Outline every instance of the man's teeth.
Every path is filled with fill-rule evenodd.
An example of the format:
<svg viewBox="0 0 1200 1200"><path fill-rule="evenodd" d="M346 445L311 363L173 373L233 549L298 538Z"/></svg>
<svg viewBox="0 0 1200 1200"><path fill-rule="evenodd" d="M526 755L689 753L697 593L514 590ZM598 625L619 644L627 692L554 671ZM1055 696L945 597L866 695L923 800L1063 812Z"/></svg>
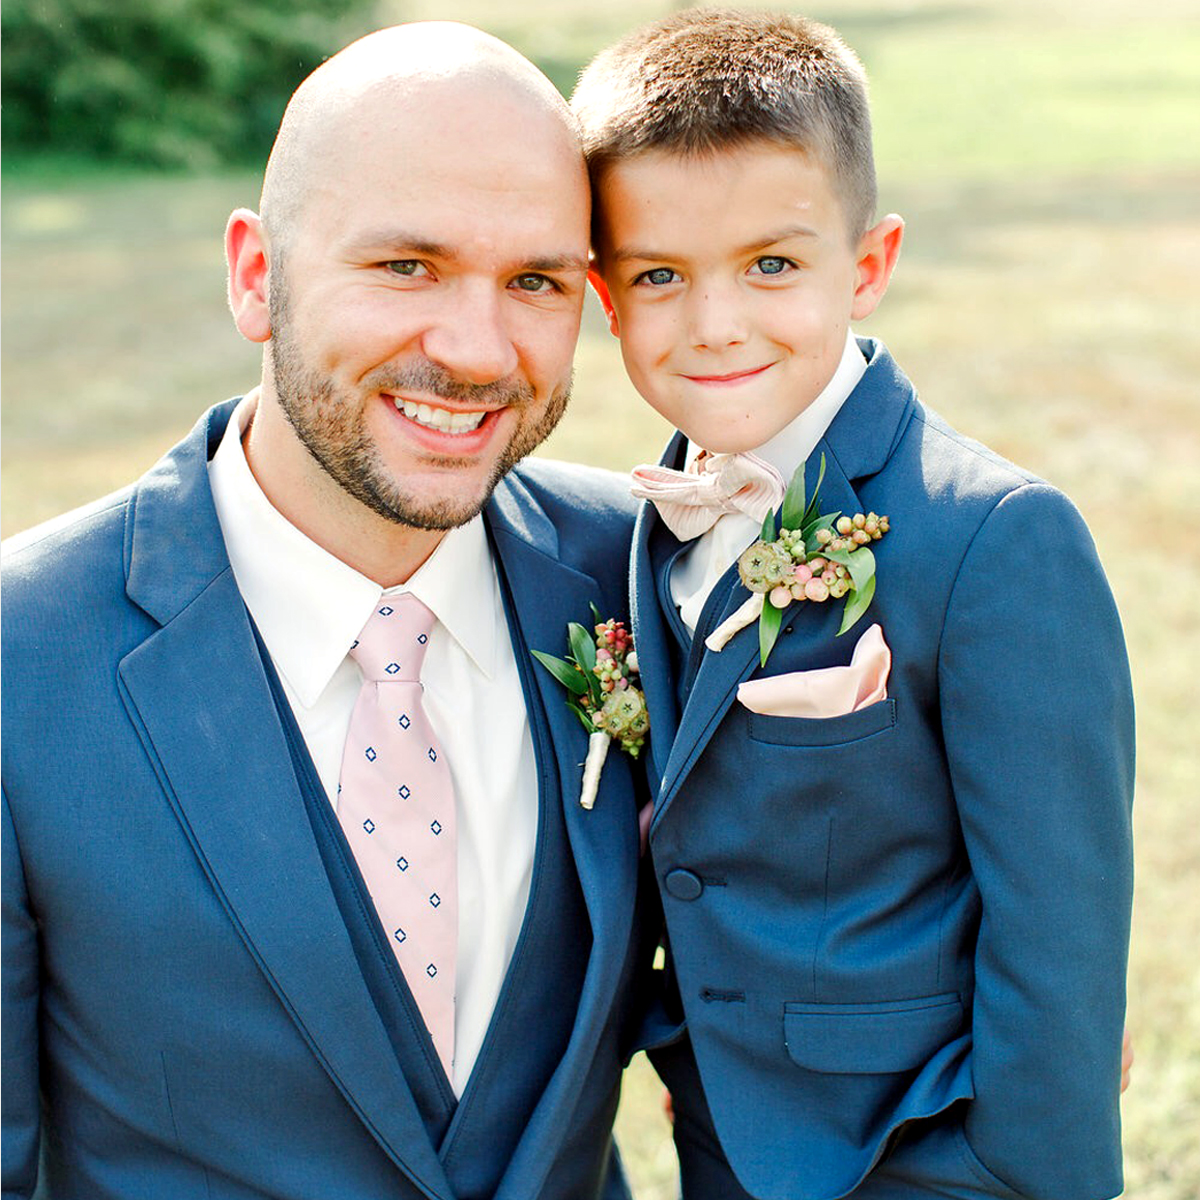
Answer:
<svg viewBox="0 0 1200 1200"><path fill-rule="evenodd" d="M396 398L395 405L405 416L421 425L444 432L457 433L468 432L478 428L487 414L486 412L451 412L445 409Z"/></svg>

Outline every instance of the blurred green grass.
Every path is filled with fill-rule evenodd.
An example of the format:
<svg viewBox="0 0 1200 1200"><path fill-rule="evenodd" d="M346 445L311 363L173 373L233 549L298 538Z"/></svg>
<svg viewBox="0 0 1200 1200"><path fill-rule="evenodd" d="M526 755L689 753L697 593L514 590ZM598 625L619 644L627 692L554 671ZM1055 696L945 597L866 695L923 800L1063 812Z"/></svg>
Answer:
<svg viewBox="0 0 1200 1200"><path fill-rule="evenodd" d="M1134 666L1140 741L1136 819L1138 867L1129 1015L1139 1054L1134 1083L1124 1102L1128 1196L1143 1200L1193 1200L1200 1192L1200 896L1200 757L1191 718L1200 653L1200 541L1190 531L1200 498L1200 302L1193 282L1199 273L1200 20L1191 0L1163 0L1152 9L1123 0L986 3L980 0L846 0L808 11L841 27L872 73L882 205L909 221L905 251L889 297L861 332L883 336L929 402L959 427L1069 491L1093 529L1121 608ZM3 164L3 430L0 514L7 534L119 486L150 465L211 402L246 389L257 375L258 351L237 338L224 305L221 229L232 206L255 203L259 179L245 173L185 180L62 163L33 165ZM582 61L612 37L670 7L645 0L530 0L499 13L489 0L399 0L384 6L388 19L455 18L485 26L531 55L566 89ZM656 455L667 429L633 394L595 305L589 306L579 347L575 400L545 452L621 468ZM639 1062L629 1076L618 1129L641 1200L673 1199L673 1161L653 1075ZM1052 571L1052 531L1040 552Z"/></svg>

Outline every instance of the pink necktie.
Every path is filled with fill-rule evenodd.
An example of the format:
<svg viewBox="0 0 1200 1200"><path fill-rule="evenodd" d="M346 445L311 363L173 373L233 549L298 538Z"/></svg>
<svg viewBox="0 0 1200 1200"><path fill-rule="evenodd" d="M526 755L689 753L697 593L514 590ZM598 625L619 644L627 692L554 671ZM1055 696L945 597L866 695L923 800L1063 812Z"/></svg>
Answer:
<svg viewBox="0 0 1200 1200"><path fill-rule="evenodd" d="M667 527L682 541L694 538L712 528L723 514L739 512L759 523L781 503L786 488L782 476L772 465L752 454L709 454L704 452L684 471L652 465L637 466L632 472L632 495L652 501Z"/></svg>
<svg viewBox="0 0 1200 1200"><path fill-rule="evenodd" d="M454 1014L458 908L455 803L449 768L423 708L419 673L435 617L416 597L407 594L382 598L350 652L363 672L363 684L353 712L344 750L338 798L338 816L397 961L419 1007L447 1075L453 1078Z"/></svg>

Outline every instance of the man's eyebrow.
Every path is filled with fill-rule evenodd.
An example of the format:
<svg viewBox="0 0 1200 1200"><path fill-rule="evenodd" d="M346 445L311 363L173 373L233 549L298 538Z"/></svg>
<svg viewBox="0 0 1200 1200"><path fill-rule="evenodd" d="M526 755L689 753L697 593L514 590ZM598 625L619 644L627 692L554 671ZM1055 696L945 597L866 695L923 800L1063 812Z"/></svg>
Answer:
<svg viewBox="0 0 1200 1200"><path fill-rule="evenodd" d="M589 263L586 257L576 255L565 254L542 257L531 260L524 265L524 270L531 272L549 272L576 271L586 273L589 268Z"/></svg>
<svg viewBox="0 0 1200 1200"><path fill-rule="evenodd" d="M402 253L437 258L452 258L454 253L451 247L431 240L418 234L400 230L391 229L367 232L347 243L346 250L350 253L366 253L389 255Z"/></svg>
<svg viewBox="0 0 1200 1200"><path fill-rule="evenodd" d="M394 259L398 257L425 257L450 261L461 257L461 251L452 246L434 241L421 235L399 230L378 230L356 238L345 248L350 255L385 256ZM514 273L554 272L571 271L586 273L589 264L585 256L569 254L551 254L516 264Z"/></svg>

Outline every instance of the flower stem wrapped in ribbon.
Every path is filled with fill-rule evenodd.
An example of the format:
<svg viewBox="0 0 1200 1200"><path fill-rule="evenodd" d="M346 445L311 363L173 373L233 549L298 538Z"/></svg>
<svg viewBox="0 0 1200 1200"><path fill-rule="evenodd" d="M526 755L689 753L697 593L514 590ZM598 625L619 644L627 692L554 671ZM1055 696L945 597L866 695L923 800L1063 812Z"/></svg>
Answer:
<svg viewBox="0 0 1200 1200"><path fill-rule="evenodd" d="M759 624L760 662L764 666L780 631L783 610L795 601L823 603L831 599L846 599L838 636L848 631L868 610L875 592L875 559L867 544L878 540L889 531L889 518L872 513L844 516L840 512L821 514L818 493L825 474L825 460L822 454L817 484L811 499L806 502L803 464L797 469L784 496L781 513L781 526L777 532L774 512L765 517L762 536L739 557L738 568L742 583L755 595L732 617L729 630L719 630L721 644L757 615Z"/></svg>
<svg viewBox="0 0 1200 1200"><path fill-rule="evenodd" d="M569 657L561 658L536 650L531 653L568 690L567 704L590 734L580 799L581 807L591 809L596 799L601 771L612 741L634 758L638 757L650 728L644 695L638 684L637 660L631 637L623 622L601 619L598 610L592 604L593 632L574 622L568 624Z"/></svg>

